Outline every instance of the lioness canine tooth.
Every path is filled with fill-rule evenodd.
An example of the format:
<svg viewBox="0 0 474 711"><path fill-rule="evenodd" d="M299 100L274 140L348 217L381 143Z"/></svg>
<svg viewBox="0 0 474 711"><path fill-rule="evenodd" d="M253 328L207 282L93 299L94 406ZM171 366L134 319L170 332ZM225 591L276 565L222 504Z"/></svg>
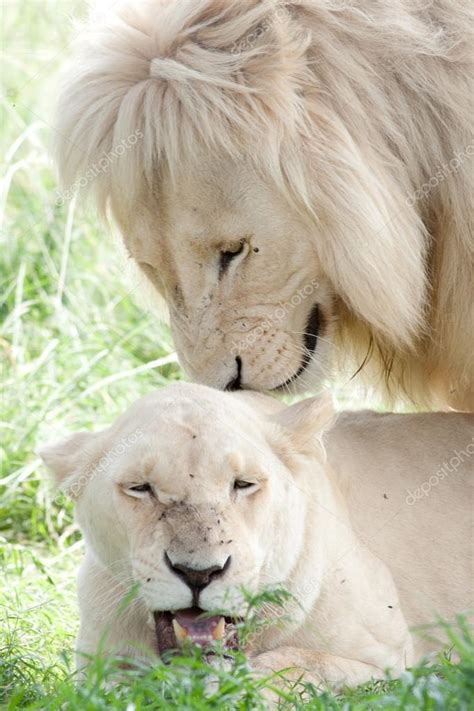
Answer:
<svg viewBox="0 0 474 711"><path fill-rule="evenodd" d="M188 636L188 632L182 627L176 619L172 619L172 624L173 628L176 638L177 641L182 641Z"/></svg>
<svg viewBox="0 0 474 711"><path fill-rule="evenodd" d="M212 633L212 635L213 639L218 640L222 639L224 635L225 627L225 621L224 617L221 617L218 623L214 629Z"/></svg>

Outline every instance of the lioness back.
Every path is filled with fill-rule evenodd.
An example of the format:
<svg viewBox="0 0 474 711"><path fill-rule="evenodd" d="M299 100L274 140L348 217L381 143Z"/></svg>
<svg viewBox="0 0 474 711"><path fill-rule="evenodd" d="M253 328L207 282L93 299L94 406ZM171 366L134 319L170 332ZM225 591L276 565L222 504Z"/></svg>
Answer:
<svg viewBox="0 0 474 711"><path fill-rule="evenodd" d="M327 436L328 460L341 487L356 531L369 548L389 566L399 590L402 606L411 626L433 622L439 616L448 620L465 607L466 590L472 589L474 552L473 540L474 526L473 508L474 416L452 413L406 414L381 414L365 412L343 413Z"/></svg>

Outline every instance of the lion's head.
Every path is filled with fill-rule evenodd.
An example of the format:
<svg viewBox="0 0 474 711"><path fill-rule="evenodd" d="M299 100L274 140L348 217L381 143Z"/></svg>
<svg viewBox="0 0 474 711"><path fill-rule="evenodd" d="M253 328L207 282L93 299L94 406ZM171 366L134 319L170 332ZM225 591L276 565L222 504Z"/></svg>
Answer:
<svg viewBox="0 0 474 711"><path fill-rule="evenodd" d="M221 393L198 385L178 384L142 398L110 428L97 434L79 433L60 444L46 448L41 454L64 490L75 499L78 520L90 552L113 577L127 586L138 583L140 600L156 617L162 646L172 646L171 614L179 611L181 623L197 611L220 610L237 617L245 610L242 589L252 592L274 585L286 584L291 589L306 542L307 510L312 506L303 469L309 465L305 453L316 450L315 436L332 413L327 404L314 404L305 427L299 427L298 405L269 416L251 401L259 395ZM302 603L310 605L319 588L315 582L303 596ZM314 457L311 462L311 477L316 475L318 464ZM275 409L271 401L263 410ZM195 634L203 634L203 628L196 627Z"/></svg>
<svg viewBox="0 0 474 711"><path fill-rule="evenodd" d="M334 361L356 353L360 363L369 343L384 349L386 369L392 371L391 353L405 354L415 347L425 318L426 276L426 236L418 209L405 201L412 188L408 171L394 163L381 130L355 90L336 76L340 58L322 55L316 38L321 24L312 3L229 2L220 0L165 2L124 3L83 34L84 44L67 75L59 112L58 155L62 176L70 186L92 188L103 212L110 208L130 255L167 302L181 363L195 381L221 388L279 389L312 387L327 374ZM366 83L371 86L377 77L372 72Z"/></svg>

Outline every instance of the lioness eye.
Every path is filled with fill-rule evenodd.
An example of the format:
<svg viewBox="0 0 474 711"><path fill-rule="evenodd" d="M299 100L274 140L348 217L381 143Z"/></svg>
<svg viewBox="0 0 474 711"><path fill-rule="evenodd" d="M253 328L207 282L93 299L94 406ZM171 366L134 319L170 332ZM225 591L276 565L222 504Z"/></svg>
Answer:
<svg viewBox="0 0 474 711"><path fill-rule="evenodd" d="M234 485L234 489L247 489L255 485L253 482L249 482L242 480L235 480Z"/></svg>
<svg viewBox="0 0 474 711"><path fill-rule="evenodd" d="M243 239L236 248L237 249L222 251L220 252L219 273L220 277L224 274L232 260L243 252L245 244L245 242Z"/></svg>
<svg viewBox="0 0 474 711"><path fill-rule="evenodd" d="M142 494L146 494L150 493L153 494L152 486L148 482L143 484L130 486L125 489L125 493L130 494L128 495L137 497Z"/></svg>

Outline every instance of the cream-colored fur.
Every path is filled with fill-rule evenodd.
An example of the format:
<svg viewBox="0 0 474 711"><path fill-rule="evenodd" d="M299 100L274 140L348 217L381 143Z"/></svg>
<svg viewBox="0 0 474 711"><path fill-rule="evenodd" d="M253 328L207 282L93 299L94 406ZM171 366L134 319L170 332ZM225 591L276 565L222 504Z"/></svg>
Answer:
<svg viewBox="0 0 474 711"><path fill-rule="evenodd" d="M393 400L407 396L419 404L472 409L474 403L473 338L473 209L472 3L462 0L385 0L300 0L286 3L267 0L133 0L117 3L80 35L80 47L66 76L58 114L58 161L65 185L91 187L104 214L108 207L121 230L130 254L166 299L181 361L195 380L222 388L235 376L237 355L242 359L242 384L253 389L273 389L293 376L301 365L310 308L318 302L321 313L319 340L312 361L293 387L314 387L327 375L347 380L360 366L370 386ZM219 252L236 248L243 239L246 249L219 281ZM293 296L298 304L286 308Z"/></svg>
<svg viewBox="0 0 474 711"><path fill-rule="evenodd" d="M269 626L252 640L249 650L255 670L293 668L307 671L309 679L338 687L381 676L388 667L395 674L441 644L440 630L414 631L418 627L472 608L472 462L474 458L473 417L460 414L379 415L371 412L343 413L333 425L334 414L327 400L312 399L288 408L260 394L222 393L199 385L177 384L140 399L108 430L95 434L82 433L41 452L62 487L76 499L77 517L85 537L86 553L79 577L81 624L77 645L79 654L116 651L137 656L158 649L151 612L188 608L192 603L191 590L164 562L165 551L176 562L198 569L219 565L232 556L227 573L200 591L199 605L203 610L224 609L235 616L244 612L240 586L252 591L283 584L297 599L283 618L276 608ZM116 612L120 601L134 583L139 585L138 598L126 611ZM154 492L131 495L130 486L151 483ZM236 478L252 482L255 488L233 490Z"/></svg>

